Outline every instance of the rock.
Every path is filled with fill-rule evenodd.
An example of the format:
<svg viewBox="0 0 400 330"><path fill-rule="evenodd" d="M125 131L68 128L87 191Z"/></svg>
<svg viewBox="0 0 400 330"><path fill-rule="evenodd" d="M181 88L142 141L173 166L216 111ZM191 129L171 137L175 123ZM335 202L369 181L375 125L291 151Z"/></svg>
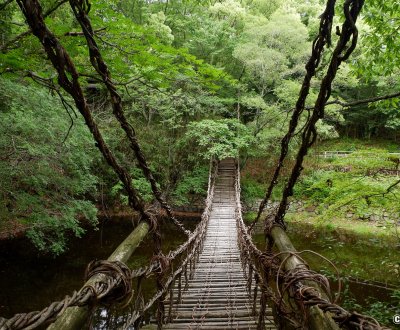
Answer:
<svg viewBox="0 0 400 330"><path fill-rule="evenodd" d="M376 222L379 221L379 216L375 215L377 214L372 214L370 217L370 221Z"/></svg>
<svg viewBox="0 0 400 330"><path fill-rule="evenodd" d="M305 211L310 212L315 212L316 208L314 205L310 205L312 206L307 206L305 209Z"/></svg>

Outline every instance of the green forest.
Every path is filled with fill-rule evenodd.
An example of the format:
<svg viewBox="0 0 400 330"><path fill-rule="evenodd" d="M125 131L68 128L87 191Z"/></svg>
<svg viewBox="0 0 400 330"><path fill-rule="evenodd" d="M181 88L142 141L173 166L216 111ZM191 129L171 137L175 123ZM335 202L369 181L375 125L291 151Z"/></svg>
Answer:
<svg viewBox="0 0 400 330"><path fill-rule="evenodd" d="M5 242L27 237L39 256L61 257L72 248L77 237L84 241L86 233L99 230L104 216L131 213L135 205L154 206L161 198L175 210L202 205L207 194L210 159L240 158L242 200L245 222L251 224L257 216L258 206L272 183L273 189L267 199L273 205L286 198L289 212L280 219L291 228L305 226L310 235L322 228L327 256L335 262L345 276L362 277L364 266L370 269L366 279L400 285L400 40L400 1L366 0L356 23L355 47L337 66L327 99L323 100L323 114L316 119L314 139L308 146L292 191L288 188L308 127L336 53L335 47L345 32L341 27L346 18L342 8L348 1L337 1L328 37L317 60L297 123L287 141L287 155L281 162L282 144L292 125L291 119L299 105L305 77L310 73L309 60L319 46L315 38L323 32L320 25L327 5L325 0L105 0L81 1L53 0L0 0L0 241ZM362 250L371 243L384 250L369 264L351 262L328 251L332 244L341 245L340 236L356 235ZM399 291L394 290L397 305L376 302L360 307L388 325L393 314L400 314ZM76 95L80 95L82 108L86 108L103 138L94 140L94 129L80 110ZM272 179L274 171L280 162L282 167L279 180ZM148 171L144 170L140 154L146 160ZM43 22L35 21L34 12L39 13ZM108 159L103 156L106 149L112 154ZM122 170L116 173L114 160Z"/></svg>
<svg viewBox="0 0 400 330"><path fill-rule="evenodd" d="M140 1L97 1L92 3L89 13L98 43L121 96L126 114L137 133L138 138L167 199L175 205L188 204L192 194L204 194L208 171L208 159L212 156L222 158L239 154L244 160L261 159L272 166L279 151L279 142L287 129L289 115L297 99L312 41L318 31L319 17L325 6L322 1L225 1L221 2L199 1L144 2ZM56 74L37 39L31 35L17 4L9 1L2 4L0 69L1 107L1 144L0 171L1 181L0 218L1 228L25 227L28 235L38 248L60 253L66 246L67 232L82 236L84 219L95 226L97 209L104 202L110 207L126 203L126 196L118 179L107 167L69 96L57 84ZM325 118L318 123L319 141L341 138L388 139L388 145L381 144L382 151L399 151L400 114L397 98L353 106L345 105L356 101L394 94L399 90L399 41L397 37L399 5L395 0L381 4L370 0L366 5L359 24L360 39L353 57L340 68L332 90L334 104L327 106ZM103 134L121 162L129 168L135 186L145 201L151 203L151 189L136 165L125 139L113 117L106 90L90 63L87 46L67 2L42 1L48 27L58 36L78 69L88 101ZM323 70L331 55L328 48L323 55L321 67L312 84L307 104L311 106L315 100ZM248 189L262 190L250 180ZM296 138L289 147L296 149Z"/></svg>

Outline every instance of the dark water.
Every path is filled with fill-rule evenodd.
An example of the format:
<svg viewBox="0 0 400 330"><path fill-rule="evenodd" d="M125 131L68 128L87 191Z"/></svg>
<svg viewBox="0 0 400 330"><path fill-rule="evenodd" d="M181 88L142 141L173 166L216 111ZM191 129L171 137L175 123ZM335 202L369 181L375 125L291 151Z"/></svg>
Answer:
<svg viewBox="0 0 400 330"><path fill-rule="evenodd" d="M65 254L56 258L49 255L40 254L28 240L23 238L4 242L0 245L0 316L9 317L16 313L40 309L57 299L63 298L65 294L80 287L83 282L84 271L87 263L94 259L104 259L108 256L132 229L132 223L127 222L108 223L103 232L99 231L91 232L81 239L71 239L72 248Z"/></svg>
<svg viewBox="0 0 400 330"><path fill-rule="evenodd" d="M83 276L86 265L93 259L106 259L134 227L128 218L114 218L101 226L102 230L88 232L83 239L71 239L71 249L63 255L56 258L38 253L29 241L25 239L18 239L0 243L0 316L8 318L17 313L39 310L76 289L80 288L83 283ZM332 250L333 243L337 242L337 238L328 237L325 233L314 233L319 239L307 237L300 228L292 228L290 234L294 244L298 250L311 248L323 254L327 251ZM347 296L355 298L358 303L364 304L371 296L383 301L390 301L391 289L387 289L379 285L369 285L347 281ZM334 253L353 256L358 254L357 260L361 262L359 268L363 269L362 261L370 255L380 255L382 247L371 245L367 249L361 245L357 250L355 242L343 242L335 245L342 248L347 247L342 250L335 250ZM152 254L152 241L150 237L139 247L127 265L132 268L137 268L147 263ZM163 248L166 252L176 247L184 241L184 237L176 232L172 226L167 224L163 228ZM97 329L109 328L102 319L101 315L105 316L105 311L100 311L97 316ZM325 270L320 261L310 258L310 265L317 270ZM368 264L375 263L372 268L382 269L381 259L368 259ZM199 218L184 220L186 226L193 228L196 224ZM399 287L400 281L396 282L396 277L387 277L392 287ZM369 272L364 272L360 278L372 280ZM262 244L262 237L257 235L256 239ZM339 261L339 266L346 265L345 261ZM151 286L145 290L154 291ZM348 267L356 266L347 263Z"/></svg>
<svg viewBox="0 0 400 330"><path fill-rule="evenodd" d="M383 238L377 238L369 239L365 237L357 236L353 233L337 230L327 230L323 228L316 228L309 224L297 223L289 223L287 232L297 251L310 250L315 251L331 261L339 271L342 284L342 301L351 299L363 306L367 306L373 301L394 302L391 296L394 290L400 290L400 275L398 271L398 266L400 262L400 250L394 242L389 242ZM324 274L332 281L332 291L338 291L336 269L317 255L310 253L300 255L305 259L312 269ZM255 234L254 239L261 250L265 247L264 234Z"/></svg>
<svg viewBox="0 0 400 330"><path fill-rule="evenodd" d="M70 250L60 256L55 258L50 255L40 254L27 239L17 239L0 243L0 316L8 318L17 313L38 310L61 298L82 286L85 269L88 263L95 259L106 259L134 228L129 218L113 218L112 222L108 221L101 226L102 230L95 231L91 230L81 239L70 239ZM151 237L148 237L136 251L127 264L132 268L137 268L147 263L153 252ZM164 225L163 230L163 250L168 251L185 241L183 235L177 233L171 225ZM193 220L185 220L187 227L194 227L197 222L197 218Z"/></svg>

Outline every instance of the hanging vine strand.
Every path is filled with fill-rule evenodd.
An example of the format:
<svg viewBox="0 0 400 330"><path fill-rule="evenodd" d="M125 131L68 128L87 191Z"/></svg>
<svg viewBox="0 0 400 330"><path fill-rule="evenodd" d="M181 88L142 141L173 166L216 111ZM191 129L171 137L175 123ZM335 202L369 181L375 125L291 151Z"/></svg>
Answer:
<svg viewBox="0 0 400 330"><path fill-rule="evenodd" d="M331 33L335 4L336 0L328 0L324 13L321 15L320 19L319 34L314 40L312 46L312 53L305 67L306 69L306 74L304 78L298 99L290 121L288 131L282 139L281 142L281 151L279 159L274 171L273 175L264 197L259 206L257 215L250 226L251 230L259 219L266 206L274 188L278 182L280 172L283 167L285 159L288 153L289 145L298 125L300 117L305 108L305 103L310 90L311 81L314 76L321 61L321 57L326 44L331 45Z"/></svg>
<svg viewBox="0 0 400 330"><path fill-rule="evenodd" d="M132 185L132 181L128 171L121 166L106 143L95 121L89 108L79 81L79 75L68 53L55 36L47 27L43 17L40 3L36 0L16 0L29 25L33 33L41 42L50 60L58 74L58 81L60 85L65 91L71 95L75 102L76 107L84 118L87 125L101 153L123 184L128 194L129 205L134 209L138 211L144 220L149 222L152 228L156 225L153 218L145 210L142 202Z"/></svg>
<svg viewBox="0 0 400 330"><path fill-rule="evenodd" d="M322 81L320 86L320 90L311 115L303 131L301 144L297 155L295 164L292 169L291 174L283 192L283 195L276 215L274 221L279 224L284 225L283 219L287 210L288 198L293 195L293 188L299 177L303 169L303 161L308 152L308 150L314 143L317 137L316 123L324 117L324 112L325 106L331 94L332 83L335 77L341 63L347 60L357 45L358 37L358 31L355 24L365 1L363 0L346 0L343 7L345 19L340 32L340 37L333 52L327 72Z"/></svg>
<svg viewBox="0 0 400 330"><path fill-rule="evenodd" d="M134 129L127 119L123 110L121 96L119 95L110 73L109 69L102 56L96 41L94 38L94 31L89 18L87 12L84 8L89 8L88 0L70 0L69 2L74 14L82 29L82 31L87 43L89 51L90 61L93 67L100 76L109 93L114 115L120 124L130 142L130 146L134 153L140 167L147 180L150 182L153 194L157 200L167 213L179 230L180 230L189 236L190 231L186 230L183 225L172 213L172 209L164 199L146 159L137 140L136 134Z"/></svg>

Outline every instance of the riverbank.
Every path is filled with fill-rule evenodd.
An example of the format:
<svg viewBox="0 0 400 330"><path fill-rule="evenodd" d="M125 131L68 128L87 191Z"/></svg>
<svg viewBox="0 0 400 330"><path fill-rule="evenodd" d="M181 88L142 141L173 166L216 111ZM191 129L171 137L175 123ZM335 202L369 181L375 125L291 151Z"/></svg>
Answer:
<svg viewBox="0 0 400 330"><path fill-rule="evenodd" d="M99 229L103 222L108 220L106 219L115 219L112 221L117 221L121 220L125 221L129 221L133 223L138 220L138 214L127 207L121 207L105 210L102 208L98 207L98 212L97 216L100 220L98 226ZM10 219L9 221L1 223L0 230L0 242L24 237L29 229L29 225L18 220ZM189 219L201 217L202 209L198 206L184 206L173 210L174 215L182 219ZM87 224L85 220L80 219L85 230L93 227ZM165 211L161 209L157 215L161 217L165 216Z"/></svg>
<svg viewBox="0 0 400 330"><path fill-rule="evenodd" d="M394 229L390 230L375 223L366 223L359 221L335 218L328 222L318 221L311 214L289 213L286 218L288 226L288 234L297 250L312 250L330 259L338 268L342 276L356 278L369 281L376 281L391 286L400 286L400 244L399 237L395 235ZM321 260L317 258L309 258L311 267L318 271L333 273L333 269L326 264L321 265ZM263 240L263 229L261 223L256 226L256 239L261 245ZM246 221L250 221L255 217L253 212L245 214Z"/></svg>
<svg viewBox="0 0 400 330"><path fill-rule="evenodd" d="M94 259L106 258L133 228L131 221L133 216L129 213L120 212L118 217L102 218L98 231L88 230L83 239L71 238L71 249L64 254L55 258L49 254L45 255L37 252L30 241L26 238L20 238L0 243L0 302L0 315L8 317L14 314L42 308L55 299L59 299L81 286L84 272L87 263ZM387 278L386 284L382 285L385 280L375 275L387 274L388 263L382 264L381 257L388 257L384 253L390 252L391 248L384 250L383 246L376 241L366 245L362 245L365 239L353 233L342 230L331 230L305 223L289 221L288 226L288 234L298 250L311 249L331 259L337 266L342 274L342 278L346 281L345 290L345 302L351 303L351 309L358 304L366 308L370 308L369 300L373 299L383 304L393 305L391 296L395 287L399 287L400 283L393 280L394 274L390 274L391 278ZM142 243L128 263L129 268L137 268L147 263L152 254L152 243L150 237ZM184 237L179 235L173 225L164 226L162 242L164 250L169 251L184 241ZM305 257L313 269L322 272L332 279L333 270L325 265L321 265L321 260ZM199 220L194 213L185 213L184 218L180 218L188 228L193 229ZM264 240L259 228L259 234L254 237L257 244L261 247ZM354 271L351 275L345 275L348 270L359 269L358 276ZM365 279L357 284L352 281L356 277ZM400 260L399 255L392 255L392 260ZM150 292L154 292L154 287L145 287ZM369 270L364 273L363 268ZM386 242L383 237L381 242ZM376 283L372 282L376 278Z"/></svg>

